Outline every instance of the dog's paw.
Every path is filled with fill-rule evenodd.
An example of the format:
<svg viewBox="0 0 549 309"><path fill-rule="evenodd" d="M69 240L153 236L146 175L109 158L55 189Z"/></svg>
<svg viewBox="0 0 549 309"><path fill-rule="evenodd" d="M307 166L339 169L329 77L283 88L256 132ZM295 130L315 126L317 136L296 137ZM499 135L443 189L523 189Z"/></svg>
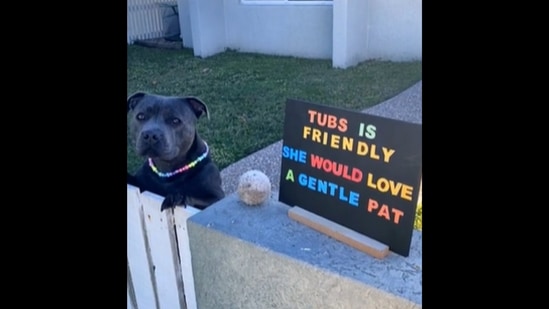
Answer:
<svg viewBox="0 0 549 309"><path fill-rule="evenodd" d="M185 200L185 196L182 194L170 194L165 197L165 198L162 203L161 207L161 211L178 206L181 206L186 207Z"/></svg>
<svg viewBox="0 0 549 309"><path fill-rule="evenodd" d="M127 184L131 185L135 187L140 187L139 182L135 176L128 173L127 174Z"/></svg>

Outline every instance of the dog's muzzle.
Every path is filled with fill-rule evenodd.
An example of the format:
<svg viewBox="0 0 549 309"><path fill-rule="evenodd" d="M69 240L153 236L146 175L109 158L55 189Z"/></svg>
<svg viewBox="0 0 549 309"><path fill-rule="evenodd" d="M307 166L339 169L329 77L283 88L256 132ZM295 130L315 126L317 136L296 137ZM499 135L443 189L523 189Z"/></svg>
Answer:
<svg viewBox="0 0 549 309"><path fill-rule="evenodd" d="M166 143L165 138L161 130L157 129L152 129L140 133L137 144L137 151L140 155L144 156L155 157L160 156L166 152Z"/></svg>

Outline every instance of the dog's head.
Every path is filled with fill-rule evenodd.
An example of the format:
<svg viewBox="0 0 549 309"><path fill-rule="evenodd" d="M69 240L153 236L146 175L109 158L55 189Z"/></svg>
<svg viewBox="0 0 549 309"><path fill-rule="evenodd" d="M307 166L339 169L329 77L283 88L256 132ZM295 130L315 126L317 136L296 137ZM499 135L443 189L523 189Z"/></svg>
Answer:
<svg viewBox="0 0 549 309"><path fill-rule="evenodd" d="M198 119L202 116L209 118L209 113L206 104L196 97L182 97L157 95L143 92L137 92L128 97L127 102L127 108L130 133L135 144L136 153L141 156L156 158L166 161L170 161L186 154L194 141L196 133L196 124Z"/></svg>

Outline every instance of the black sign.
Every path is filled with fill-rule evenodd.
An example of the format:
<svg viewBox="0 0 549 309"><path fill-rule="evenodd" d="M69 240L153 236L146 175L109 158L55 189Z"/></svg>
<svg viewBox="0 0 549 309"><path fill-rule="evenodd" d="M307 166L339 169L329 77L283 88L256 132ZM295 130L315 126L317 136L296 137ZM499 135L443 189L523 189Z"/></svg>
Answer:
<svg viewBox="0 0 549 309"><path fill-rule="evenodd" d="M422 141L421 125L366 114L317 104L293 100L287 100L285 114L279 201L292 206L298 206L348 228L388 245L390 250L403 256L408 256L410 247L421 179Z"/></svg>

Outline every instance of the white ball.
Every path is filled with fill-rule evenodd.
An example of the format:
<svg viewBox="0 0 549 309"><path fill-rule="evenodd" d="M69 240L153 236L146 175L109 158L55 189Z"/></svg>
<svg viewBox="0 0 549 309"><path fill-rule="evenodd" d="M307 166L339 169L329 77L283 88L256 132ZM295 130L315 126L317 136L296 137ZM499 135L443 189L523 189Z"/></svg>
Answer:
<svg viewBox="0 0 549 309"><path fill-rule="evenodd" d="M237 190L239 197L245 204L250 205L258 205L262 203L268 199L271 193L271 184L269 178L262 172L258 170L250 170L241 175L239 181Z"/></svg>

